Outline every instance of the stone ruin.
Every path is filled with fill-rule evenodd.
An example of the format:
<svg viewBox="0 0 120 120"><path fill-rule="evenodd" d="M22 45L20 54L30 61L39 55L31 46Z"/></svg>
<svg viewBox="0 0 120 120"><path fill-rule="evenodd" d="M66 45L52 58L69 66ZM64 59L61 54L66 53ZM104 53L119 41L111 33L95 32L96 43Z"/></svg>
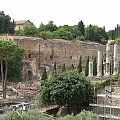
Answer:
<svg viewBox="0 0 120 120"><path fill-rule="evenodd" d="M119 62L118 57L118 46L119 45L115 44L114 43L113 54L111 54L110 44L108 42L106 45L106 53L103 54L100 50L98 50L97 69L97 76L95 76L96 78L109 77L112 75L113 76L117 76L119 75L118 70L118 65L119 67L118 60ZM93 62L89 62L89 73L88 77L90 78L94 77L93 74ZM103 70L103 74L102 72Z"/></svg>

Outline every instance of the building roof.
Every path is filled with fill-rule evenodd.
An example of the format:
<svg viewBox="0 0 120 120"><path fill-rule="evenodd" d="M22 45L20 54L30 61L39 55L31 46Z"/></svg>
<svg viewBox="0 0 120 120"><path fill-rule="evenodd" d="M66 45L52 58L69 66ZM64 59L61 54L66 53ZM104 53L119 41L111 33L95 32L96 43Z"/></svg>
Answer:
<svg viewBox="0 0 120 120"><path fill-rule="evenodd" d="M15 21L16 25L22 25L27 22L30 22L32 25L33 23L28 20L18 20L20 21Z"/></svg>

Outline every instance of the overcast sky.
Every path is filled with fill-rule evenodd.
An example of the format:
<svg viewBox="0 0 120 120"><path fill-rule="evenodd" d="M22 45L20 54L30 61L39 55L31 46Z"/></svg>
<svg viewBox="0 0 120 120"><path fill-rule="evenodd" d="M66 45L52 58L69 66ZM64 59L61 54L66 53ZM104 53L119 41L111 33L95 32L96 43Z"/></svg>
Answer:
<svg viewBox="0 0 120 120"><path fill-rule="evenodd" d="M0 11L4 11L5 13L10 15L12 19L17 20L29 20L35 24L38 27L42 21L45 25L46 24L50 21L54 21L54 22L57 26L66 24L71 25L79 24L77 23L81 20L82 20L86 26L90 24L97 25L101 27L104 26L106 26L106 30L115 29L113 28L117 25L115 24L120 24L120 0L0 0Z"/></svg>

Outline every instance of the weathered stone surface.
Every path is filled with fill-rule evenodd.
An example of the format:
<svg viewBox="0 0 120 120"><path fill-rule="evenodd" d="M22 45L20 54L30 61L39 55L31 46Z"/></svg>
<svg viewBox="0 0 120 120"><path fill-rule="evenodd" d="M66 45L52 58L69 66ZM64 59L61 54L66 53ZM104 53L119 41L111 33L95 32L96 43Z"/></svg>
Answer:
<svg viewBox="0 0 120 120"><path fill-rule="evenodd" d="M64 63L65 63L67 68L69 68L71 64L74 64L75 67L77 67L79 60L80 56L82 56L82 62L83 72L84 70L87 58L89 56L91 63L93 60L95 56L97 59L97 54L98 50L101 51L102 57L102 58L105 57L106 51L105 45L102 45L98 43L86 42L77 42L61 40L46 40L30 38L22 38L20 39L12 39L12 43L13 42L20 44L25 50L24 56L23 59L23 79L26 80L31 80L40 79L42 68L45 66L47 70L48 74L49 74L53 67L54 62L56 61L57 67L58 69L61 68ZM111 45L110 48L110 54L112 57L113 53L113 45ZM120 47L118 47L118 53L120 53Z"/></svg>

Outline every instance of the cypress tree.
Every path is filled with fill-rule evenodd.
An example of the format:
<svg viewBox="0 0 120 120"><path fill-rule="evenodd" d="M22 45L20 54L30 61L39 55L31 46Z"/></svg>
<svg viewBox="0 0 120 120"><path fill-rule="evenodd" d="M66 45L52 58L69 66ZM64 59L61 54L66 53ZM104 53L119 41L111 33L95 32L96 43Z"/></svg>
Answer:
<svg viewBox="0 0 120 120"><path fill-rule="evenodd" d="M87 58L85 69L85 76L88 76L89 70L89 55Z"/></svg>
<svg viewBox="0 0 120 120"><path fill-rule="evenodd" d="M79 60L78 67L78 72L81 73L82 71L82 57L81 55Z"/></svg>
<svg viewBox="0 0 120 120"><path fill-rule="evenodd" d="M80 37L82 34L84 37L85 33L85 26L82 20L78 23L78 29L80 33L79 32Z"/></svg>
<svg viewBox="0 0 120 120"><path fill-rule="evenodd" d="M104 66L103 62L104 62L102 58L102 75L104 75Z"/></svg>
<svg viewBox="0 0 120 120"><path fill-rule="evenodd" d="M70 70L74 70L74 66L75 65L71 64Z"/></svg>
<svg viewBox="0 0 120 120"><path fill-rule="evenodd" d="M46 67L45 66L42 74L41 80L46 80L48 78L47 75Z"/></svg>
<svg viewBox="0 0 120 120"><path fill-rule="evenodd" d="M66 67L65 62L62 67L62 72L66 71Z"/></svg>
<svg viewBox="0 0 120 120"><path fill-rule="evenodd" d="M120 73L120 60L118 63L118 76Z"/></svg>
<svg viewBox="0 0 120 120"><path fill-rule="evenodd" d="M57 69L56 65L56 61L55 60L53 71L56 71Z"/></svg>
<svg viewBox="0 0 120 120"><path fill-rule="evenodd" d="M96 76L97 74L97 65L96 58L95 56L93 63L93 75Z"/></svg>

